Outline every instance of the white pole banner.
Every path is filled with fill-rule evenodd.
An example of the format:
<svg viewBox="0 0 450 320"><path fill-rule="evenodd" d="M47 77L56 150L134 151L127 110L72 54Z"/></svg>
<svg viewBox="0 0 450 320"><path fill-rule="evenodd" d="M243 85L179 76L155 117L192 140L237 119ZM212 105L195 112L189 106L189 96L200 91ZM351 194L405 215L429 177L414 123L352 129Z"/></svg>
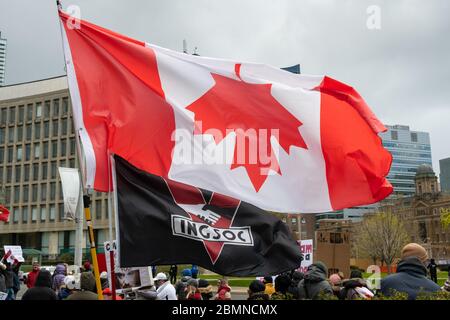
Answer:
<svg viewBox="0 0 450 320"><path fill-rule="evenodd" d="M65 218L70 220L74 220L76 216L76 212L79 198L80 194L80 183L79 170L75 168L71 168L59 167L58 169L60 174L63 194L64 202L64 206Z"/></svg>

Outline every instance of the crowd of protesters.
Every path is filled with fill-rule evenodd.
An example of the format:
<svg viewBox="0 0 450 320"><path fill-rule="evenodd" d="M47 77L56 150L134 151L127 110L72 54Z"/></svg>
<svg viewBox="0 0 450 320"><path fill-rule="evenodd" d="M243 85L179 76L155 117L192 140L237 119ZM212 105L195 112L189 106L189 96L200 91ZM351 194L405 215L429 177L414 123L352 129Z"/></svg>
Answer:
<svg viewBox="0 0 450 320"><path fill-rule="evenodd" d="M403 248L396 272L382 279L380 288L372 288L363 277L360 270L352 270L349 277L345 278L343 272L328 274L327 265L319 261L309 266L304 274L295 270L272 277L268 276L251 282L247 290L248 300L263 300L330 299L349 300L372 299L378 294L387 297L394 295L398 292L407 295L407 299L415 299L421 294L427 294L442 291L450 292L450 271L449 278L442 288L436 284L437 280L437 266L432 258L428 264L428 256L426 250L418 244L410 243ZM94 276L89 262L86 262L77 277L73 274L69 274L67 264L57 264L53 274L46 270L41 270L39 265L36 261L32 267L32 271L28 273L25 282L27 289L21 300L97 300L98 296ZM136 292L135 299L146 300L231 300L233 293L226 277L218 279L215 287L206 279L198 279L198 267L194 265L181 271L181 277L177 282L177 265L170 266L169 277L163 272L158 272L154 278L154 285L139 288ZM8 300L14 300L20 288L19 272L20 264L0 263L0 292L5 292ZM101 272L100 277L102 292L105 300L111 300L112 296L106 272ZM123 300L123 296L117 295L116 300ZM430 279L427 277L429 268Z"/></svg>

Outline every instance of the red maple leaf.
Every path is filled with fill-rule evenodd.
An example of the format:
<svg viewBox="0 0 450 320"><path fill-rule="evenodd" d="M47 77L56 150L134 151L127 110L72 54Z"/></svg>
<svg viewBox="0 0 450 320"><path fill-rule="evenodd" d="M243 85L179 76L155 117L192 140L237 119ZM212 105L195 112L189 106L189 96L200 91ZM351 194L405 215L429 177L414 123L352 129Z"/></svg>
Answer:
<svg viewBox="0 0 450 320"><path fill-rule="evenodd" d="M235 132L236 138L234 157L231 168L244 167L257 193L267 178L270 168L281 175L279 165L270 142L271 135L275 137L285 152L290 153L290 145L308 149L298 129L303 124L271 95L272 84L255 84L243 82L240 76L240 64L235 64L235 71L239 80L232 79L218 74L211 73L215 83L213 87L193 103L186 108L195 113L195 122L201 122L201 130L196 129L193 134L202 134L211 129L220 130L221 136L214 135L216 145L231 132Z"/></svg>

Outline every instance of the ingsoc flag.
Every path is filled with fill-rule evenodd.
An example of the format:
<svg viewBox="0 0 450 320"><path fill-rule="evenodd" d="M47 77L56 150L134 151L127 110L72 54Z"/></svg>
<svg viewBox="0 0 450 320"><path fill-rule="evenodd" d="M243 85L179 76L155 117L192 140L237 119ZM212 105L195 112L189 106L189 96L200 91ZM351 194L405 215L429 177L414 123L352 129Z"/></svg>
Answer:
<svg viewBox="0 0 450 320"><path fill-rule="evenodd" d="M121 267L136 267L146 265L194 264L223 275L245 276L250 275L273 275L300 267L302 256L297 244L287 227L282 221L254 206L233 198L162 178L137 169L121 158L116 156L115 161L117 183L116 187L118 206L119 259Z"/></svg>
<svg viewBox="0 0 450 320"><path fill-rule="evenodd" d="M188 55L132 39L84 21L72 26L70 17L60 11L69 85L74 111L76 129L80 136L86 158L86 185L100 191L108 191L108 153L119 155L138 168L161 177L213 191L246 201L266 210L285 212L323 212L377 202L392 193L392 187L385 177L389 173L392 157L383 147L378 133L386 130L358 93L351 87L325 76L298 75L266 65Z"/></svg>

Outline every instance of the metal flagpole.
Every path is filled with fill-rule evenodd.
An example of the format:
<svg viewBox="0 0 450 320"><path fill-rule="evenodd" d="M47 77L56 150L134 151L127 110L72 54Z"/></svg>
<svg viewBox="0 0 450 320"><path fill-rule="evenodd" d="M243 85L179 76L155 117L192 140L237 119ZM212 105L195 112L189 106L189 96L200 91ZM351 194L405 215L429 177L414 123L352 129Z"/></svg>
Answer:
<svg viewBox="0 0 450 320"><path fill-rule="evenodd" d="M74 264L78 266L78 267L82 266L82 258L83 230L83 212L82 185L80 182L80 191L79 195L77 208L75 222L76 222L75 245Z"/></svg>
<svg viewBox="0 0 450 320"><path fill-rule="evenodd" d="M83 189L83 197L84 211L87 224L89 240L90 244L90 251L94 268L94 274L96 282L97 295L99 300L103 300L103 296L99 272L96 247L90 210L91 199L87 189L85 185L85 180L83 179L83 175L85 172L84 167L83 156L81 148L81 144L79 140L79 131L83 129L77 127L74 120L74 125L76 129L75 137L77 149L79 164L81 169L80 172L82 177ZM67 62L66 49L70 50L69 48L65 48L64 39L64 33L63 26L60 20L60 31L61 33L63 50L65 58L66 72L69 64L73 62ZM62 10L62 6L59 0L56 0L58 10Z"/></svg>

